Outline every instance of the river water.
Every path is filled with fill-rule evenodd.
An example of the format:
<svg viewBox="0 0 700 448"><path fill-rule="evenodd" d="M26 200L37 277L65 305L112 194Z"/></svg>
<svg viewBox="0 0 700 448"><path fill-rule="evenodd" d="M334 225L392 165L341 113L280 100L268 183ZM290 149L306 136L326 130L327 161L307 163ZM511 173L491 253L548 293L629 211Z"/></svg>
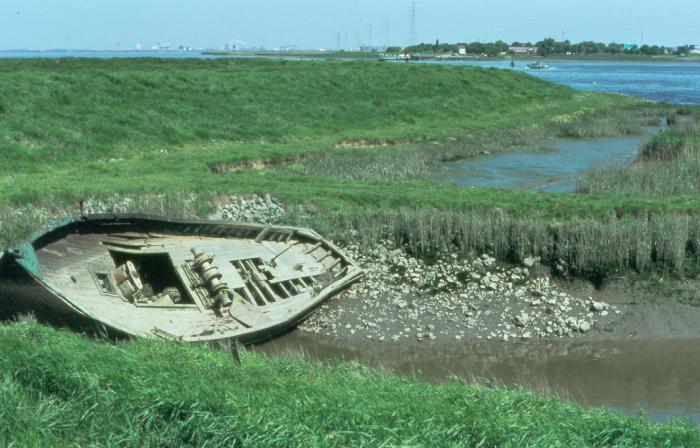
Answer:
<svg viewBox="0 0 700 448"><path fill-rule="evenodd" d="M426 61L420 63L475 66L486 68L497 68L524 72L545 80L566 85L579 90L623 94L656 101L677 104L700 104L700 62L588 61L544 61L552 68L541 70L533 70L526 67L526 61L516 61L516 68L510 68L510 61L499 61Z"/></svg>
<svg viewBox="0 0 700 448"><path fill-rule="evenodd" d="M383 343L339 341L293 332L254 349L273 356L303 356L307 359L326 362L350 361L404 375L418 377L434 383L446 382L456 377L471 383L485 383L502 386L519 387L575 401L588 406L603 407L634 415L642 409L651 420L666 421L673 418L684 418L700 424L700 383L697 379L700 371L700 353L697 340L614 341L608 342L540 342L506 343L491 341L440 343Z"/></svg>
<svg viewBox="0 0 700 448"><path fill-rule="evenodd" d="M487 155L446 164L443 170L436 175L434 179L440 182L451 183L467 187L484 188L524 188L555 192L573 192L576 188L576 182L588 170L594 167L602 167L630 163L636 156L644 136L624 136L620 137L585 139L557 139L547 143L545 148L523 148L509 152Z"/></svg>

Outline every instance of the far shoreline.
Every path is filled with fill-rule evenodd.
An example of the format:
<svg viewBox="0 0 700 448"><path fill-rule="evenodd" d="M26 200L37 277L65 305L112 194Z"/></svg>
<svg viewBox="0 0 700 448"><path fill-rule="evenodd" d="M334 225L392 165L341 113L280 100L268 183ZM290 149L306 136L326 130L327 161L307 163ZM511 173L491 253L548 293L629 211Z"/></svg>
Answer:
<svg viewBox="0 0 700 448"><path fill-rule="evenodd" d="M666 62L689 63L700 63L700 55L694 56L651 56L629 55L598 55L550 55L546 56L534 55L517 55L513 58L506 56L459 56L437 55L418 55L410 62L429 61L457 61L461 62L474 61L499 61L508 62L512 60L519 61L537 60L544 61L582 61L639 62L646 62L661 63ZM340 52L263 52L257 51L253 52L235 51L202 51L201 54L206 56L264 58L278 58L341 59L400 61L397 55L388 55L380 53Z"/></svg>

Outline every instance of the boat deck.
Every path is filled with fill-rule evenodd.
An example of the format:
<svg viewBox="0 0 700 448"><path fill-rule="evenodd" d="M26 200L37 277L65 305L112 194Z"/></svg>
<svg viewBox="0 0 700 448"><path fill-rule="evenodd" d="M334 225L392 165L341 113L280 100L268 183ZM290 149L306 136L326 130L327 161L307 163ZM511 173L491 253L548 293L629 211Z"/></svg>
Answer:
<svg viewBox="0 0 700 448"><path fill-rule="evenodd" d="M45 282L53 287L71 306L113 328L137 336L156 336L188 340L201 340L231 337L251 331L264 331L283 324L291 319L298 319L315 307L326 296L323 290L348 273L351 266L336 252L322 242L295 237L294 232L283 234L257 230L246 237L234 238L129 232L81 234L69 234L38 249L37 253ZM128 300L107 281L113 271L128 260L135 266L150 296L155 297L165 291L177 291L178 303L167 300L136 301ZM193 249L213 257L213 263L234 298L229 307L217 307L214 299L193 268Z"/></svg>

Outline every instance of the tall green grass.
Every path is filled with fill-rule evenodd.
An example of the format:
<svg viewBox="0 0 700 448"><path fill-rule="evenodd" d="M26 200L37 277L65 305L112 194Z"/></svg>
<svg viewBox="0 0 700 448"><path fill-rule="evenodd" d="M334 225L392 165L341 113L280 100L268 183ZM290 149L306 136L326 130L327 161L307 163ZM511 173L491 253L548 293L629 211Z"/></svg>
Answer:
<svg viewBox="0 0 700 448"><path fill-rule="evenodd" d="M478 206L455 209L418 204L413 206L375 207L364 205L333 207L317 205L310 201L288 202L286 215L281 218L280 224L311 227L340 243L358 243L369 248L388 239L408 248L417 256L429 259L442 252L460 253L467 257L487 252L505 261L517 263L530 256L538 256L546 264L566 268L558 274L579 276L601 281L615 273L625 271L698 274L700 269L700 213L695 212L634 209L625 212L623 208L609 210L604 215L567 213L561 215L532 212L532 205L512 210L503 208ZM102 211L148 213L178 217L206 217L213 207L204 198L188 195L146 195L127 198L111 197L103 200ZM52 208L42 207L22 208L0 207L0 249L18 243L42 224L64 215L78 213L77 203ZM532 193L546 198L555 197L542 193ZM576 195L568 194L563 197L576 199Z"/></svg>
<svg viewBox="0 0 700 448"><path fill-rule="evenodd" d="M243 352L241 365L236 365L228 353L195 346L161 342L137 341L125 343L96 342L72 333L25 323L0 326L0 443L4 446L54 446L195 447L248 446L262 447L433 446L536 447L548 446L589 447L700 447L700 433L696 427L678 421L661 425L596 409L588 409L547 397L523 392L463 385L458 380L446 385L433 385L376 372L354 365L321 366L294 359L275 359Z"/></svg>
<svg viewBox="0 0 700 448"><path fill-rule="evenodd" d="M581 193L612 193L630 196L648 195L665 196L669 197L691 193L696 194L700 193L700 159L693 159L688 158L679 160L639 162L627 167L617 167L593 170L587 174L585 178L577 184L577 191Z"/></svg>
<svg viewBox="0 0 700 448"><path fill-rule="evenodd" d="M406 245L416 255L430 258L439 252L460 253L470 255L489 253L505 261L520 262L530 256L538 256L546 264L566 268L559 274L582 276L600 282L616 272L656 270L660 272L682 274L686 269L696 273L700 267L700 221L694 216L683 214L648 214L601 218L570 217L562 220L514 215L501 210L487 212L478 210L456 212L431 209L412 209L379 211L357 209L330 215L291 214L288 220L297 224L312 226L326 235L343 242L358 242L369 247L391 237L398 245Z"/></svg>
<svg viewBox="0 0 700 448"><path fill-rule="evenodd" d="M672 115L669 119L670 129L656 135L642 147L636 160L632 165L592 170L577 186L577 191L584 193L612 193L637 196L644 195L671 196L700 193L700 122L697 109L685 108L682 115Z"/></svg>

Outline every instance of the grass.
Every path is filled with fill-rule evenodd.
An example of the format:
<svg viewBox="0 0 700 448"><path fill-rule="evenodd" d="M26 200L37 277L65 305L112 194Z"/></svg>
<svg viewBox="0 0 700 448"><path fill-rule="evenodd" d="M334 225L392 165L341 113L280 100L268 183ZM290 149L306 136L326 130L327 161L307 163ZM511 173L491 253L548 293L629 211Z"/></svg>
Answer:
<svg viewBox="0 0 700 448"><path fill-rule="evenodd" d="M357 243L370 247L389 238L409 248L414 255L429 259L441 252L453 252L468 256L489 253L505 261L518 263L530 256L539 256L544 263L559 268L558 275L584 277L601 284L607 277L630 271L645 273L654 270L663 274L684 274L693 276L700 272L700 222L695 215L682 211L647 212L641 203L635 210L633 201L625 205L621 202L616 214L589 215L590 210L581 210L581 215L556 215L557 199L574 200L577 195L530 192L544 210L551 210L550 215L531 210L534 198L518 209L478 206L467 208L438 208L416 202L413 208L386 205L377 197L376 207L361 206L350 207L343 201L336 208L322 207L309 203L291 204L279 223L311 227L327 237L344 244ZM77 205L51 209L45 206L19 209L0 207L0 247L6 247L23 239L40 224L59 216L77 212ZM169 216L205 216L212 210L201 207L200 199L179 195L145 195L136 197L114 211L145 212ZM489 197L479 194L478 198L505 205L510 190L493 190L506 195ZM420 193L428 197L435 193L425 184ZM525 196L520 195L509 198L514 201Z"/></svg>
<svg viewBox="0 0 700 448"><path fill-rule="evenodd" d="M304 175L324 176L344 180L387 180L391 181L425 179L429 178L443 169L445 162L466 159L484 154L535 148L542 151L552 137L589 138L645 133L648 125L658 125L658 116L667 111L657 105L636 105L632 107L613 107L601 110L589 111L585 110L552 119L537 126L520 126L503 129L496 132L488 131L476 132L464 137L400 146L368 143L362 147L346 145L311 156L292 165L285 172Z"/></svg>
<svg viewBox="0 0 700 448"><path fill-rule="evenodd" d="M331 148L339 142L422 142L478 134L495 135L508 128L540 127L550 123L575 123L582 113L590 115L618 104L636 105L635 101L606 95L578 92L522 74L489 69L366 62L298 62L246 60L112 60L61 59L55 60L1 60L0 70L0 203L116 193L139 193L163 190L215 194L245 190L246 178L219 178L211 169L259 160L276 161L289 160Z"/></svg>
<svg viewBox="0 0 700 448"><path fill-rule="evenodd" d="M670 197L691 194L697 195L700 191L700 111L696 109L682 109L683 115L669 117L670 129L654 136L641 150L635 163L630 166L616 167L594 170L578 185L577 191L588 193L612 193L628 196L638 196L642 195Z"/></svg>
<svg viewBox="0 0 700 448"><path fill-rule="evenodd" d="M572 447L700 447L699 429L679 421L661 425L596 409L585 409L573 404L530 393L463 385L458 380L446 385L431 385L351 365L324 366L293 359L273 359L245 352L240 366L234 364L229 354L197 346L148 341L110 343L93 341L75 334L28 323L0 325L0 421L0 443L6 446L245 446L266 447L301 446L450 446L519 447L563 446Z"/></svg>
<svg viewBox="0 0 700 448"><path fill-rule="evenodd" d="M457 212L432 209L406 209L399 211L379 211L357 210L352 213L338 213L334 215L289 217L293 223L312 226L326 235L345 243L358 242L369 246L390 237L400 245L407 245L416 256L432 258L439 252L456 253L472 256L488 252L502 260L518 263L530 256L538 256L546 264L559 267L558 275L585 277L599 284L609 276L630 271L646 273L653 269L664 274L697 273L700 269L700 223L685 214L647 214L602 218L588 218L546 219L540 216L519 216L503 211L486 212L479 210Z"/></svg>

